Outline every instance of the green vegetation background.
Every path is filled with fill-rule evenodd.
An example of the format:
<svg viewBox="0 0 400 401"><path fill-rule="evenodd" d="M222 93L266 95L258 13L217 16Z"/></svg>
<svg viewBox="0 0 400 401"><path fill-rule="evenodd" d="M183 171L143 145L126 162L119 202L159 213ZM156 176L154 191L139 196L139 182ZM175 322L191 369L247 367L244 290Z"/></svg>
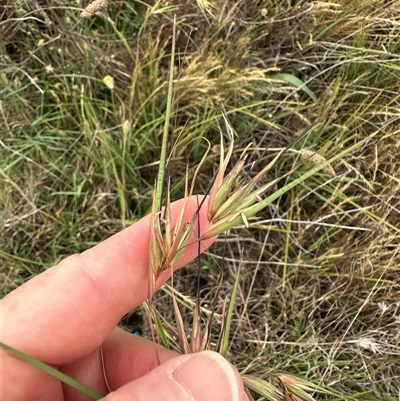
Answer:
<svg viewBox="0 0 400 401"><path fill-rule="evenodd" d="M240 258L243 263L229 357L241 371L265 377L272 371L295 373L316 383L333 388L340 396L319 395L319 399L367 400L397 400L400 382L400 259L399 255L400 161L400 5L397 0L276 1L177 1L167 2L111 1L107 10L86 20L79 17L87 3L72 0L6 1L0 8L0 199L2 296L71 253L83 251L149 213L165 116L173 15L177 15L177 51L171 134L177 142L171 163L172 199L182 196L186 167L193 171L210 142L212 147L197 184L198 193L206 193L216 169L223 108L237 134L235 158L251 142L247 170L253 175L281 148L289 145L304 132L308 132L294 147L316 150L328 158L358 142L360 148L335 164L336 178L321 172L292 190L250 224L249 228L232 231L202 259L201 294L206 308L217 283L221 258L225 255L224 280L216 310L231 292ZM194 269L180 271L176 287L188 301L195 293ZM299 155L290 152L283 156L269 178L280 176L299 163ZM173 322L171 302L166 290L157 296L154 304L167 321ZM140 311L125 319L126 326L141 319ZM192 311L185 312L189 323Z"/></svg>

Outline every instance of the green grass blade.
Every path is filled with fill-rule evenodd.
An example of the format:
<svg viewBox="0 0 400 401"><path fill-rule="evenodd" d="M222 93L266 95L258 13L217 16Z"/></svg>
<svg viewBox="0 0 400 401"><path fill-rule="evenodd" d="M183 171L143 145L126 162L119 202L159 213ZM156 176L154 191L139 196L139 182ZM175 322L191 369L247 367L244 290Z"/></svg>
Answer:
<svg viewBox="0 0 400 401"><path fill-rule="evenodd" d="M12 354L44 371L54 377L66 384L86 395L94 400L99 400L105 397L86 386L78 382L65 374L50 366L12 347L0 342L0 347L4 349Z"/></svg>
<svg viewBox="0 0 400 401"><path fill-rule="evenodd" d="M337 154L322 164L318 165L311 169L306 172L299 177L275 192L257 204L247 209L251 209L251 215L253 216L261 210L270 204L275 200L310 177L327 166L331 164L335 161L341 158L362 146L363 142L358 142L353 145L345 149L341 152ZM237 222L239 223L242 221L238 218ZM244 210L245 213L250 210Z"/></svg>
<svg viewBox="0 0 400 401"><path fill-rule="evenodd" d="M162 344L166 349L172 349L171 345L169 340L168 333L165 329L159 315L155 309L153 307L153 314L157 328L157 334L158 334ZM146 301L142 303L142 307L146 315L149 315L150 311L150 301Z"/></svg>
<svg viewBox="0 0 400 401"><path fill-rule="evenodd" d="M171 345L168 338L168 334L164 328L161 320L158 314L159 313L155 313L156 322L157 326L157 331L163 345L166 349L171 349Z"/></svg>
<svg viewBox="0 0 400 401"><path fill-rule="evenodd" d="M295 76L291 74L285 73L280 73L272 76L273 79L281 80L303 91L315 102L317 102L317 98L312 90L308 88L308 86Z"/></svg>
<svg viewBox="0 0 400 401"><path fill-rule="evenodd" d="M165 170L167 148L170 119L172 103L173 89L174 64L175 52L176 30L176 16L174 16L174 25L172 39L172 44L169 75L168 92L166 110L165 120L163 134L159 168L158 172L156 188L155 201L155 210L160 211L161 207L161 203Z"/></svg>
<svg viewBox="0 0 400 401"><path fill-rule="evenodd" d="M222 339L219 351L222 356L227 357L229 342L230 329L232 321L232 316L236 300L236 296L240 277L240 271L241 265L239 264L238 270L236 274L234 285L229 305L223 332Z"/></svg>

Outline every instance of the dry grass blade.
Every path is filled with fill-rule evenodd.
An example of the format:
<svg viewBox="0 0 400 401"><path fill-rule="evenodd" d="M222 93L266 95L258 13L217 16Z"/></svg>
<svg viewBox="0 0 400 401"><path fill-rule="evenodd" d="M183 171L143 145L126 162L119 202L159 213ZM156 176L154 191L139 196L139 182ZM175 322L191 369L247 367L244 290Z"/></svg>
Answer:
<svg viewBox="0 0 400 401"><path fill-rule="evenodd" d="M191 338L191 351L194 352L198 352L203 349L202 348L206 342L207 338L206 334L207 332L205 330L204 334L204 338L203 336L201 324L200 308L198 306L194 309L193 316L193 320Z"/></svg>
<svg viewBox="0 0 400 401"><path fill-rule="evenodd" d="M172 297L174 309L174 311L177 327L178 334L180 341L181 346L184 353L187 354L191 352L190 346L187 340L185 330L185 326L179 308L174 292L173 285L171 286L172 290Z"/></svg>
<svg viewBox="0 0 400 401"><path fill-rule="evenodd" d="M284 396L280 388L277 387L267 381L255 376L247 375L243 375L242 378L244 383L246 387L252 390L258 394L264 396L267 400L272 401L279 401L284 400Z"/></svg>

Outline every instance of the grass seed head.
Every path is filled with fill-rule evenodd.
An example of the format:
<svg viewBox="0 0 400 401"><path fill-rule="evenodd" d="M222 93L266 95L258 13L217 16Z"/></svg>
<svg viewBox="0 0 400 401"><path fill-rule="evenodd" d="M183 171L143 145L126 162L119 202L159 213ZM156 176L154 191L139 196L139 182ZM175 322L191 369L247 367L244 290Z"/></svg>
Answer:
<svg viewBox="0 0 400 401"><path fill-rule="evenodd" d="M234 168L224 177L221 175L218 176L213 185L211 192L211 197L212 201L209 202L208 217L209 221L213 222L218 213L230 197L236 192L237 184L240 174L246 160L244 159L238 161Z"/></svg>
<svg viewBox="0 0 400 401"><path fill-rule="evenodd" d="M81 18L88 18L92 17L95 13L107 7L108 5L108 1L106 0L95 0L87 6L82 12L80 15Z"/></svg>
<svg viewBox="0 0 400 401"><path fill-rule="evenodd" d="M305 149L304 149L300 151L300 153L303 158L303 159L308 160L312 162L316 165L320 165L326 162L327 161L324 157L317 153L316 152ZM332 176L336 176L336 174L334 170L331 165L326 165L322 170L328 174Z"/></svg>
<svg viewBox="0 0 400 401"><path fill-rule="evenodd" d="M279 382L280 386L282 389L286 399L289 401L315 401L315 399L307 392L316 390L316 386L312 383L306 380L289 375L287 374L277 373L274 375Z"/></svg>

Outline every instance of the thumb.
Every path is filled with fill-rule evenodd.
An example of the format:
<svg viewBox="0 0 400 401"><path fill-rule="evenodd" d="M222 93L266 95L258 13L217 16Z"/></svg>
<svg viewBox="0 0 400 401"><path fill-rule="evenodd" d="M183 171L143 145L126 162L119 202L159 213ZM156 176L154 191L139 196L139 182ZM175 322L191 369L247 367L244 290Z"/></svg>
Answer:
<svg viewBox="0 0 400 401"><path fill-rule="evenodd" d="M210 351L204 351L199 353L180 356L169 360L140 378L127 384L106 396L102 401L208 401L212 400L227 401L247 401L248 399L245 393L242 381L238 372L227 360L217 353Z"/></svg>

